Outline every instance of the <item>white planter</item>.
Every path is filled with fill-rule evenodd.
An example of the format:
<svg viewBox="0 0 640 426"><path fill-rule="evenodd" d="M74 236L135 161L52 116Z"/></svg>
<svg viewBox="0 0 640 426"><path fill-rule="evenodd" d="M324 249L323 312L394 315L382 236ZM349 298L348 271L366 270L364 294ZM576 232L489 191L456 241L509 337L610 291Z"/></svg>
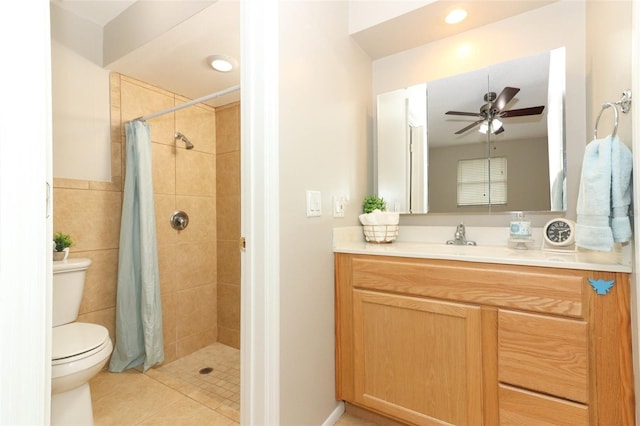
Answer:
<svg viewBox="0 0 640 426"><path fill-rule="evenodd" d="M64 251L53 251L53 260L56 261L63 261L67 259L69 254L69 247L66 248L62 250Z"/></svg>

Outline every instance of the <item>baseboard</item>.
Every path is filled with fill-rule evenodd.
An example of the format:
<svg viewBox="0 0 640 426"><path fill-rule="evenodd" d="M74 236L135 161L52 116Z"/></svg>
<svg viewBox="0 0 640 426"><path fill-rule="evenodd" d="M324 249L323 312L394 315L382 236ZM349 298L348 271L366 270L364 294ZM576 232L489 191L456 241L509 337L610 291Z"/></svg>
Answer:
<svg viewBox="0 0 640 426"><path fill-rule="evenodd" d="M358 406L349 403L345 403L345 413L347 414L372 423L379 426L405 426L406 424L402 422L398 421Z"/></svg>
<svg viewBox="0 0 640 426"><path fill-rule="evenodd" d="M333 426L340 418L345 411L345 405L343 401L338 401L336 407L326 420L322 423L322 426Z"/></svg>

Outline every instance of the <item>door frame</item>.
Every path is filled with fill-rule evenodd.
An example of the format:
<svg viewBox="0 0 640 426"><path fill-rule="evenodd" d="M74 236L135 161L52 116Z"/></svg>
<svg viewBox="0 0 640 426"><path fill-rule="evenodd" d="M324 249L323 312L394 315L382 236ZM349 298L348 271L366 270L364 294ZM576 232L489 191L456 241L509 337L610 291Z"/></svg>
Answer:
<svg viewBox="0 0 640 426"><path fill-rule="evenodd" d="M254 425L279 425L280 403L279 334L280 330L279 319L279 145L278 86L279 74L278 0L242 0L240 16L241 26L241 149L241 234L246 244L241 255L241 424Z"/></svg>

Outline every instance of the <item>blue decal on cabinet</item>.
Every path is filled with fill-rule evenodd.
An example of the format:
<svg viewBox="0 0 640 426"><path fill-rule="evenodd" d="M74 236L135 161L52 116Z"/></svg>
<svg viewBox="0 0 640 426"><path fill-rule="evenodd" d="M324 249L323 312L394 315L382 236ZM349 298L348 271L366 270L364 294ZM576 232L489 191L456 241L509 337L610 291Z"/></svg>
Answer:
<svg viewBox="0 0 640 426"><path fill-rule="evenodd" d="M605 295L613 286L615 282L615 280L606 281L602 279L594 280L596 279L588 278L589 282L598 295Z"/></svg>

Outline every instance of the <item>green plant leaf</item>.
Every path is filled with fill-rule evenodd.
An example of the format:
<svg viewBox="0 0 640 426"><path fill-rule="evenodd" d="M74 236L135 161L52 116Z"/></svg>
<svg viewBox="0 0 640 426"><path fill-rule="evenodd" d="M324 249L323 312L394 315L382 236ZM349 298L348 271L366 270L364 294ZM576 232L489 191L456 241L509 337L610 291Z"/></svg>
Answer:
<svg viewBox="0 0 640 426"><path fill-rule="evenodd" d="M53 242L54 240L56 252L57 251L63 251L64 249L73 245L73 242L71 237L69 234L65 234L60 232L58 232L54 234Z"/></svg>
<svg viewBox="0 0 640 426"><path fill-rule="evenodd" d="M363 213L370 213L377 209L381 211L386 211L386 203L383 198L373 195L365 197L363 204Z"/></svg>

